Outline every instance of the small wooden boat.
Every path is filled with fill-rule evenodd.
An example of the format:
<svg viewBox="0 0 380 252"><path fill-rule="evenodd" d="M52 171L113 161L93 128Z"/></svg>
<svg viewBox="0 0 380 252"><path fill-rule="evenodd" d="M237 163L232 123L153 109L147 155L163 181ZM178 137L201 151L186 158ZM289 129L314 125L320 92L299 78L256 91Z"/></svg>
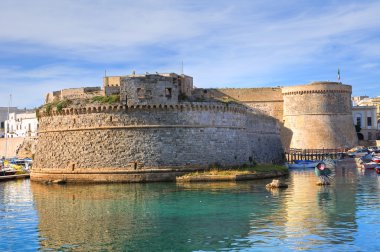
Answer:
<svg viewBox="0 0 380 252"><path fill-rule="evenodd" d="M12 175L16 174L17 171L15 169L9 168L0 168L0 176L5 176Z"/></svg>
<svg viewBox="0 0 380 252"><path fill-rule="evenodd" d="M373 162L380 163L380 156L374 156L372 159Z"/></svg>
<svg viewBox="0 0 380 252"><path fill-rule="evenodd" d="M312 163L316 161L313 160L295 160L293 161L295 164L306 163Z"/></svg>
<svg viewBox="0 0 380 252"><path fill-rule="evenodd" d="M373 169L377 167L378 165L378 163L374 162L367 162L369 163L364 163L360 164L362 165L362 168L367 169Z"/></svg>
<svg viewBox="0 0 380 252"><path fill-rule="evenodd" d="M360 158L362 162L367 163L372 161L373 157L373 155L372 154L369 154L365 155L361 157Z"/></svg>
<svg viewBox="0 0 380 252"><path fill-rule="evenodd" d="M320 162L312 161L312 162L305 160L307 161L303 160L299 160L299 162L291 164L288 164L288 168L290 169L294 169L311 168L315 168L318 164ZM305 162L302 162L303 161Z"/></svg>

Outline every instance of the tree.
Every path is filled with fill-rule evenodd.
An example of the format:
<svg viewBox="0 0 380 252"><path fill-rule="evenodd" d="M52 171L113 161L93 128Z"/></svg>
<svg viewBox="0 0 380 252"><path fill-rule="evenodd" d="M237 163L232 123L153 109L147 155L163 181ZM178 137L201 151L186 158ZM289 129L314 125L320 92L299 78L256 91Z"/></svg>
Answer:
<svg viewBox="0 0 380 252"><path fill-rule="evenodd" d="M357 124L355 126L356 131L358 134L361 130L361 127L359 122L357 122Z"/></svg>

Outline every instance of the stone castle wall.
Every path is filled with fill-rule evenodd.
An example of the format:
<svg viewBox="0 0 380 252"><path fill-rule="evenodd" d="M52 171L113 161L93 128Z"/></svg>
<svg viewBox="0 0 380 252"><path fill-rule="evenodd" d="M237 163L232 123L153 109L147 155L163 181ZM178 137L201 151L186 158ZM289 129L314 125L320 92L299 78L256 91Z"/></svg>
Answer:
<svg viewBox="0 0 380 252"><path fill-rule="evenodd" d="M91 98L94 96L99 96L104 94L104 90L103 92L100 87L83 87L81 88L72 88L56 91L46 94L45 99L45 103L50 103L56 101L68 99L82 99Z"/></svg>
<svg viewBox="0 0 380 252"><path fill-rule="evenodd" d="M289 143L285 143L291 148L314 149L319 149L326 148L331 149L347 147L351 147L357 144L357 138L352 120L351 95L352 90L351 86L339 83L327 82L318 82L307 85L288 87L284 87L282 91L284 99L284 113L283 118L284 128L290 130Z"/></svg>
<svg viewBox="0 0 380 252"><path fill-rule="evenodd" d="M275 118L281 122L283 115L283 98L281 88L236 88L238 89L230 88L226 88L224 89L216 89L216 91L219 95L223 95L233 99L237 100L247 106L262 111L266 114L271 116Z"/></svg>
<svg viewBox="0 0 380 252"><path fill-rule="evenodd" d="M39 142L36 153L32 178L36 180L57 176L66 179L74 174L88 174L83 180L97 181L91 174L134 172L145 172L168 169L180 171L189 168L204 168L216 164L227 166L250 164L254 162L265 163L277 163L282 161L282 149L278 126L275 119L248 109L243 106L219 103L184 103L175 105L102 106L77 109L63 109L60 113L53 111L51 116L40 116ZM76 175L76 180L82 176Z"/></svg>
<svg viewBox="0 0 380 252"><path fill-rule="evenodd" d="M145 75L141 77L131 77L122 79L120 90L120 101L125 104L129 105L142 104L140 105L157 104L177 104L178 102L179 88L177 83L174 83L173 78L164 76L156 75Z"/></svg>

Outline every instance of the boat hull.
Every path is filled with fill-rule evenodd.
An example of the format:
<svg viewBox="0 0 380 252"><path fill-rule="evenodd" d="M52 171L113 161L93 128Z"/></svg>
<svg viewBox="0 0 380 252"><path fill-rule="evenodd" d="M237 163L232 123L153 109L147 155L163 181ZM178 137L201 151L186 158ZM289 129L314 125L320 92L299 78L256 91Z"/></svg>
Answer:
<svg viewBox="0 0 380 252"><path fill-rule="evenodd" d="M320 163L318 162L305 162L303 163L298 163L292 164L288 164L288 168L293 169L297 169L310 168L314 168Z"/></svg>

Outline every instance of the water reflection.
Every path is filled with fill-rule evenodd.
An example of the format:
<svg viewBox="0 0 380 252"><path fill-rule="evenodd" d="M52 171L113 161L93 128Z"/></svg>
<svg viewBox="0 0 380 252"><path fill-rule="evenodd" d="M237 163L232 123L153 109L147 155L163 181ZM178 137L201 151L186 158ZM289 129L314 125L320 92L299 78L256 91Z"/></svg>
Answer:
<svg viewBox="0 0 380 252"><path fill-rule="evenodd" d="M289 184L289 188L278 190L266 190L265 186L270 180L229 183L189 183L177 184L171 183L96 185L45 185L32 183L33 198L39 217L39 225L40 245L42 249L94 251L92 250L140 250L174 250L179 251L256 249L261 251L286 250L359 250L365 248L370 250L375 247L360 239L363 232L361 219L369 218L368 211L380 211L379 179L372 174L362 176L356 168L348 167L341 167L336 170L336 179L331 186L316 186L317 179L312 171L308 170L291 173L285 182Z"/></svg>
<svg viewBox="0 0 380 252"><path fill-rule="evenodd" d="M78 186L49 186L33 183L32 188L36 205L40 218L41 247L46 248L63 249L70 245L70 249L79 248L89 250L116 250L127 248L134 250L140 250L144 248L196 250L202 247L211 249L223 243L230 247L234 237L245 237L249 231L249 207L244 206L242 190L248 190L251 186L247 185L233 189L231 194L231 187L220 185L205 191L192 185L190 190L182 185L168 184L149 184Z"/></svg>
<svg viewBox="0 0 380 252"><path fill-rule="evenodd" d="M0 251L35 251L38 247L38 231L37 233L38 220L36 212L33 207L32 194L30 190L30 180L15 180L13 181L0 182L0 232L1 230L0 239ZM23 242L26 236L28 241L29 242Z"/></svg>

